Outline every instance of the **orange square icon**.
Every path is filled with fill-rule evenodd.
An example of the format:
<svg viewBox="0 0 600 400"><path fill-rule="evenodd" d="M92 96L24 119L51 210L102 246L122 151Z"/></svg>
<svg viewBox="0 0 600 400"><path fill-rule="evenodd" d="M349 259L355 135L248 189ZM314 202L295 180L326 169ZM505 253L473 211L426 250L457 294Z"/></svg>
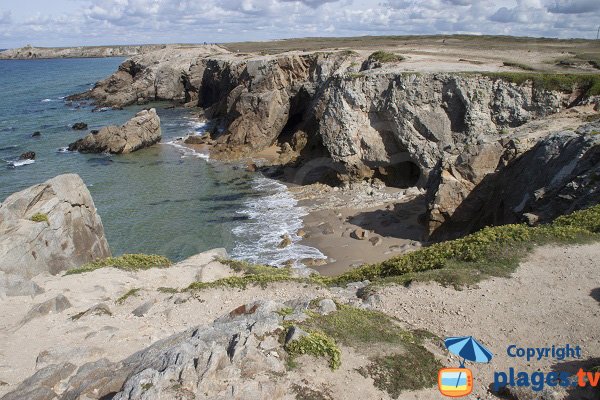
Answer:
<svg viewBox="0 0 600 400"><path fill-rule="evenodd" d="M461 397L469 395L473 389L473 376L471 370L464 368L444 368L439 371L438 378L438 386L440 391L444 396L451 397Z"/></svg>

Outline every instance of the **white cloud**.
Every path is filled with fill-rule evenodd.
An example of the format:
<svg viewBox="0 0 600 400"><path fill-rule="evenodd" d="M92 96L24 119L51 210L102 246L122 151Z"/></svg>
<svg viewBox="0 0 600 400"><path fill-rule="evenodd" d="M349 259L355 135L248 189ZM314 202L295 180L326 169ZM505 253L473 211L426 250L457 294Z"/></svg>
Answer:
<svg viewBox="0 0 600 400"><path fill-rule="evenodd" d="M0 47L18 46L28 43L49 45L105 44L109 43L214 42L270 39L309 36L345 35L475 33L563 37L594 37L600 18L600 0L61 0L62 4L69 4L69 9L58 7L41 15L31 14L25 5L16 2L0 11Z"/></svg>

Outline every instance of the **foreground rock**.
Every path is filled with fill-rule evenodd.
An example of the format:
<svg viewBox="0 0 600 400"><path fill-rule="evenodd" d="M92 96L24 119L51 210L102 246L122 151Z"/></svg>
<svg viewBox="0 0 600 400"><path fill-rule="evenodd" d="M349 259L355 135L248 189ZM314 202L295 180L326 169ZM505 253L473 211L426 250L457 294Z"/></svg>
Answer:
<svg viewBox="0 0 600 400"><path fill-rule="evenodd" d="M103 128L96 134L92 133L76 142L72 143L68 146L69 151L78 151L84 153L97 153L108 152L114 154L124 154L133 152L143 148L151 146L159 142L162 138L161 133L160 120L154 108L139 112L136 116L120 127L115 126L111 126Z"/></svg>
<svg viewBox="0 0 600 400"><path fill-rule="evenodd" d="M45 272L53 274L76 267L99 258L107 257L111 254L104 233L103 225L87 187L78 175L68 173L9 196L0 206L0 270L10 274L29 277Z"/></svg>
<svg viewBox="0 0 600 400"><path fill-rule="evenodd" d="M281 346L276 340L283 317L276 313L285 305L272 302L259 302L236 309L228 315L217 320L209 327L191 329L158 342L120 362L113 363L105 359L83 365L69 377L75 368L72 364L52 365L39 370L35 375L25 381L14 391L4 396L2 400L55 398L64 399L94 398L131 399L185 398L200 392L207 398L240 399L259 398L270 399L283 398L287 385L285 381L275 382L269 374L281 374L286 371ZM62 385L65 389L61 396L53 390Z"/></svg>

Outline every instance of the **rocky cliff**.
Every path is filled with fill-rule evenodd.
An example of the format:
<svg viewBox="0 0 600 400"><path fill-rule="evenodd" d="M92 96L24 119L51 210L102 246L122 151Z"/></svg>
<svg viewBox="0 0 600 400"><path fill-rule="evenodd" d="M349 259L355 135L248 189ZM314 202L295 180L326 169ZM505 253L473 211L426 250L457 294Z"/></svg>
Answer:
<svg viewBox="0 0 600 400"><path fill-rule="evenodd" d="M158 143L161 139L161 131L160 120L154 108L147 110L143 110L138 113L121 127L115 126L104 127L98 133L92 133L68 146L69 151L78 151L84 153L97 153L108 152L112 154L127 154Z"/></svg>
<svg viewBox="0 0 600 400"><path fill-rule="evenodd" d="M562 215L597 204L600 198L600 122L582 125L575 131L564 131L551 134L529 144L516 138L506 140L503 147L500 142L484 143L457 158L452 162L446 162L432 178L428 216L429 230L437 240L455 238L490 225L527 222L531 225L548 222Z"/></svg>
<svg viewBox="0 0 600 400"><path fill-rule="evenodd" d="M24 277L31 277L44 272L55 274L68 269L78 267L93 260L110 256L110 250L104 234L104 229L88 189L79 176L72 174L57 177L9 196L0 206L0 271Z"/></svg>
<svg viewBox="0 0 600 400"><path fill-rule="evenodd" d="M64 58L93 58L116 57L128 57L151 52L168 47L165 45L149 45L127 46L87 46L63 48L54 48L34 47L30 45L21 48L11 49L0 52L0 59L41 59Z"/></svg>
<svg viewBox="0 0 600 400"><path fill-rule="evenodd" d="M404 187L419 186L428 190L429 210L424 221L431 233L438 229L487 174L495 171L504 151L499 133L587 101L586 93L593 81L575 79L569 84L543 85L533 78L516 80L490 73L404 72L397 68L398 60L389 65L365 63L364 57L352 51L315 52L311 53L294 52L273 56L230 54L221 49L209 49L213 53L187 54L179 61L158 61L159 53L132 59L124 63L118 72L84 95L104 105L121 106L159 98L181 101L201 107L207 117L216 120L220 127L212 153L215 157L236 158L255 154L275 143L293 151L298 161L295 165L317 171L322 177L334 175L337 179L380 179L389 186ZM462 169L462 175L459 189L452 180L454 171ZM169 53L160 60L167 60L182 55ZM302 171L299 183L308 175L316 171Z"/></svg>

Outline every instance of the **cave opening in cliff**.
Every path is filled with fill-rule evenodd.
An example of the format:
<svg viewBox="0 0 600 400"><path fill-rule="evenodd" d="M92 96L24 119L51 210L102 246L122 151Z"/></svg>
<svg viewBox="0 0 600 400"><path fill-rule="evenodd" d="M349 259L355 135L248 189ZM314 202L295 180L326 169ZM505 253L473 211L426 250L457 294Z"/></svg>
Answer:
<svg viewBox="0 0 600 400"><path fill-rule="evenodd" d="M305 121L305 115L311 99L310 94L303 88L301 88L296 95L292 96L289 101L290 103L288 117L287 121L278 138L278 143L290 142L294 133L301 129Z"/></svg>
<svg viewBox="0 0 600 400"><path fill-rule="evenodd" d="M391 165L378 167L375 171L374 177L379 179L384 182L386 186L398 188L404 188L402 189L413 187L417 185L421 176L421 171L418 165L411 161L406 161Z"/></svg>

